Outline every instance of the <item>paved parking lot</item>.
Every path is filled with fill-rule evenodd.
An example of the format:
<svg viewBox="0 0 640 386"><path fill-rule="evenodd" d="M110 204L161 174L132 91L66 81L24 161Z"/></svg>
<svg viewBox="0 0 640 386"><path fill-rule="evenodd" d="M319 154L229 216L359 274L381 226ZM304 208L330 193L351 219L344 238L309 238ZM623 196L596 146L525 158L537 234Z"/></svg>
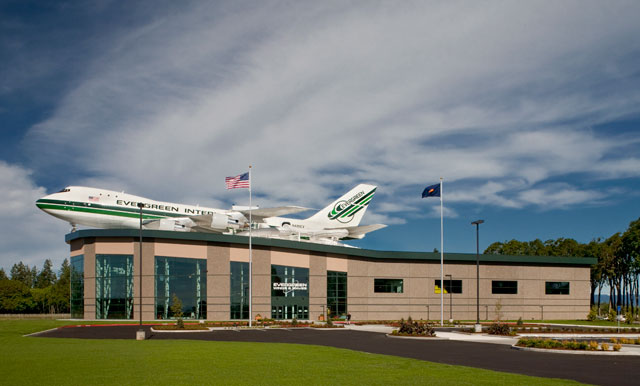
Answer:
<svg viewBox="0 0 640 386"><path fill-rule="evenodd" d="M329 331L310 329L226 330L206 332L172 333L152 333L149 326L144 326L148 339L185 339L223 341L310 344L342 348L372 353L391 355L447 364L458 365L543 377L571 379L590 384L609 385L637 385L640 378L640 356L608 356L570 355L521 351L512 349L509 344L498 344L453 340L431 340L397 339L387 337L384 333L351 329ZM39 334L39 337L103 339L135 339L137 325L120 326L78 327L57 329Z"/></svg>

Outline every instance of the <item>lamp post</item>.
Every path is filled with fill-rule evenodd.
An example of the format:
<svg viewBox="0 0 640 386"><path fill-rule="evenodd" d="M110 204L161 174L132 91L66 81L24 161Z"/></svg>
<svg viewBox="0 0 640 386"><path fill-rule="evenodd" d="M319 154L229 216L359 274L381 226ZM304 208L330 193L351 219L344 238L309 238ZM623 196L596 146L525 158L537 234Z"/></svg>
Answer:
<svg viewBox="0 0 640 386"><path fill-rule="evenodd" d="M485 222L483 220L477 220L471 223L471 224L476 226L476 265L477 299L477 319L475 327L475 332L481 332L482 329L479 318L479 225Z"/></svg>
<svg viewBox="0 0 640 386"><path fill-rule="evenodd" d="M139 209L140 218L139 225L139 330L137 331L136 340L145 340L145 332L142 327L142 227L143 211L144 203L138 202L137 205Z"/></svg>
<svg viewBox="0 0 640 386"><path fill-rule="evenodd" d="M449 278L449 286L450 304L450 315L449 322L451 323L453 322L452 313L452 276L451 274L447 274L444 276ZM444 289L444 286L443 287Z"/></svg>

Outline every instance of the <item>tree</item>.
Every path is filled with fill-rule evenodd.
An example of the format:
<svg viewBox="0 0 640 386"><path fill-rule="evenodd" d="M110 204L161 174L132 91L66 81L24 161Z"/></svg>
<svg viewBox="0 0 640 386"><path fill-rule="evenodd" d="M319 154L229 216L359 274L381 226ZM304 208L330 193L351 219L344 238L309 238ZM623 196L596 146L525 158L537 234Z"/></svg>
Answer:
<svg viewBox="0 0 640 386"><path fill-rule="evenodd" d="M37 274L37 269L35 266L32 268L25 264L20 261L18 264L14 264L11 270L11 279L19 281L26 285L27 287L31 288L34 286Z"/></svg>
<svg viewBox="0 0 640 386"><path fill-rule="evenodd" d="M50 305L55 308L54 312L62 313L66 313L70 311L70 268L68 259L64 259L59 272L59 277L57 281L53 286L51 294Z"/></svg>
<svg viewBox="0 0 640 386"><path fill-rule="evenodd" d="M6 274L6 273L3 268L0 268L0 280L7 280L9 279L7 275Z"/></svg>
<svg viewBox="0 0 640 386"><path fill-rule="evenodd" d="M180 328L184 328L184 325L182 317L183 316L183 312L182 310L183 306L182 302L178 296L174 293L172 296L170 309L174 317L178 319L176 325Z"/></svg>
<svg viewBox="0 0 640 386"><path fill-rule="evenodd" d="M628 303L631 307L633 311L634 307L638 307L638 298L640 294L639 287L640 263L640 218L630 223L628 228L624 233L621 240L621 245L622 255L627 259L627 265L626 278L628 282Z"/></svg>
<svg viewBox="0 0 640 386"><path fill-rule="evenodd" d="M32 311L35 306L30 289L23 282L16 280L0 280L0 313L27 313Z"/></svg>
<svg viewBox="0 0 640 386"><path fill-rule="evenodd" d="M596 303L595 298L596 290L599 289L597 308L599 315L600 305L600 296L605 277L603 271L604 271L603 256L603 248L600 238L592 240L589 244L584 246L583 251L585 256L597 257L598 261L595 265L592 266L590 273L591 290L590 305L593 307Z"/></svg>
<svg viewBox="0 0 640 386"><path fill-rule="evenodd" d="M177 318L181 318L183 315L183 310L182 312L183 305L181 299L174 293L172 296L170 309L173 316Z"/></svg>
<svg viewBox="0 0 640 386"><path fill-rule="evenodd" d="M36 279L35 287L42 289L48 287L52 285L56 282L56 275L52 269L52 263L50 259L46 259L44 263L42 271L38 275Z"/></svg>
<svg viewBox="0 0 640 386"><path fill-rule="evenodd" d="M33 288L30 290L34 304L34 311L40 313L48 313L52 311L52 306L51 302L52 300L53 286L49 286L45 288Z"/></svg>

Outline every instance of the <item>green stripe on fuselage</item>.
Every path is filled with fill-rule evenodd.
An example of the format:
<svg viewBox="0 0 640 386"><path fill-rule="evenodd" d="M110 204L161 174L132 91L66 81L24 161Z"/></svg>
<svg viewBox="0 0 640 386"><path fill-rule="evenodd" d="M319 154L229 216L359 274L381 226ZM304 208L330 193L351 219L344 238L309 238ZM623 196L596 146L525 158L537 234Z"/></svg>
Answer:
<svg viewBox="0 0 640 386"><path fill-rule="evenodd" d="M128 208L117 207L97 204L91 204L79 202L56 200L45 200L43 199L36 202L37 207L41 209L59 210L64 211L90 213L131 218L138 218L140 214L139 210ZM158 219L168 217L183 217L184 215L173 213L168 213L156 211L143 210L143 219Z"/></svg>

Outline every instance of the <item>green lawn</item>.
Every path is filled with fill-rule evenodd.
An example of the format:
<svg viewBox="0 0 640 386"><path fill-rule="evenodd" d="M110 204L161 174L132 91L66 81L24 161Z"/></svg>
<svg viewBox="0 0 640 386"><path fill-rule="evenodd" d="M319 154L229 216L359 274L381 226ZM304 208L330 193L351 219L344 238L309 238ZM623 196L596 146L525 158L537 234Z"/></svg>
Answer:
<svg viewBox="0 0 640 386"><path fill-rule="evenodd" d="M71 385L148 384L158 385L197 384L285 384L391 385L406 384L453 385L481 385L512 384L542 385L579 384L576 382L523 376L457 366L452 366L390 356L370 354L335 348L286 344L215 342L178 340L173 341L93 340L23 337L22 335L73 323L47 320L1 320L0 325L0 372L3 384L9 385L58 384Z"/></svg>

